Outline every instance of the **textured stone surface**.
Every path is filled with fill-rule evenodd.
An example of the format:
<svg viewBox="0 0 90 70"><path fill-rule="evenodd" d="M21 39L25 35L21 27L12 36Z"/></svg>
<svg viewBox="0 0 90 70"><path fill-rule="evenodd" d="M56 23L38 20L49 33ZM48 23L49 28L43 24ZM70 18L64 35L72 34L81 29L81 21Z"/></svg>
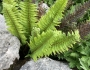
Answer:
<svg viewBox="0 0 90 70"><path fill-rule="evenodd" d="M0 14L0 30L6 30L6 26L4 16Z"/></svg>
<svg viewBox="0 0 90 70"><path fill-rule="evenodd" d="M71 69L70 69L68 65L65 63L53 60L49 58L44 58L40 59L38 61L34 62L33 60L29 61L24 65L22 66L20 70L73 70Z"/></svg>
<svg viewBox="0 0 90 70"><path fill-rule="evenodd" d="M16 58L19 59L19 53L20 43L18 39L14 36L12 36L9 32L2 30L0 30L0 70L6 69L10 67L11 64L13 64L13 62Z"/></svg>

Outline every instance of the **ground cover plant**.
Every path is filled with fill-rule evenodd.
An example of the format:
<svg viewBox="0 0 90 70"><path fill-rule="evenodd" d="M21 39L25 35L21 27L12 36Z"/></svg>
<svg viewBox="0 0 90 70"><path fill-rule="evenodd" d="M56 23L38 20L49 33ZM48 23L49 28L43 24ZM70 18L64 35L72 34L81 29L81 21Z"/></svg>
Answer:
<svg viewBox="0 0 90 70"><path fill-rule="evenodd" d="M90 68L90 62L89 64L90 60L90 42L89 44L90 40L90 36L87 36L87 39L83 40L79 43L75 44L73 49L71 49L63 54L58 55L58 58L63 59L65 59L69 62L70 68L74 68L77 67L77 70L89 70ZM90 34L89 33L89 35L90 35Z"/></svg>

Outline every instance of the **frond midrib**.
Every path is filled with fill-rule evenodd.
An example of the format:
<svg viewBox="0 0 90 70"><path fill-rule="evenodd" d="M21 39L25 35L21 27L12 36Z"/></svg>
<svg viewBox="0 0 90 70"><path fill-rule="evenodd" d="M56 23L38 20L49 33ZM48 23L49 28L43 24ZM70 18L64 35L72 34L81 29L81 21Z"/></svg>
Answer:
<svg viewBox="0 0 90 70"><path fill-rule="evenodd" d="M53 19L52 19L52 23L47 26L49 27L47 27L46 26L45 31L49 30L47 29L50 28L49 25L50 27L53 22L54 24L55 23ZM64 3L65 2L63 2L59 10L63 7ZM59 11L56 12L54 17L56 17L58 12Z"/></svg>
<svg viewBox="0 0 90 70"><path fill-rule="evenodd" d="M58 0L56 2L55 5L52 6L45 15L41 17L40 21L38 22L38 26L40 29L42 33L43 31L47 31L49 28L50 30L56 30L55 26L57 26L59 23L58 22L59 19L62 19L62 16L63 14L62 13L64 10L67 3L67 1L65 0L64 1L63 0L61 2L59 2L60 0ZM60 7L57 7L60 4L61 6ZM46 23L44 22L46 20ZM57 7L57 9L55 9ZM56 20L56 18L58 19ZM55 10L55 11L52 10ZM61 2L63 2L61 3ZM59 15L59 14L61 14ZM51 15L49 16L49 15ZM54 13L53 13L54 12ZM51 14L50 14L51 13ZM48 16L48 17L47 16ZM60 17L60 18L59 17Z"/></svg>
<svg viewBox="0 0 90 70"><path fill-rule="evenodd" d="M52 38L54 36L52 35L53 36L48 36L48 39L45 40L34 49L31 53L34 53L37 49L38 51L38 47L39 49L43 47L42 46L46 44L48 40Z"/></svg>
<svg viewBox="0 0 90 70"><path fill-rule="evenodd" d="M8 11L9 10L5 9L8 15L11 20L12 24L13 22L14 27L16 30L18 35L17 35L20 40L20 35L18 30L17 29L19 28L17 28L15 23L8 12Z"/></svg>
<svg viewBox="0 0 90 70"><path fill-rule="evenodd" d="M30 19L30 15L29 17L30 13L30 10L29 3L27 4L28 12L28 21L29 31L29 35L31 35L31 30Z"/></svg>

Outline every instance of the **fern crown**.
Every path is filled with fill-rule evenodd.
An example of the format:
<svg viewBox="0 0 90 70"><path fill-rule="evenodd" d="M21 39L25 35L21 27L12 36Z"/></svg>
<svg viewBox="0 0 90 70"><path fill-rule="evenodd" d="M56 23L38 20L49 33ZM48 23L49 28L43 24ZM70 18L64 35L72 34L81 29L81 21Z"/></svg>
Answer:
<svg viewBox="0 0 90 70"><path fill-rule="evenodd" d="M32 3L32 0L26 0L19 2L18 2L15 0L3 0L3 10L6 21L8 28L9 31L14 35L18 37L21 42L21 45L24 45L28 43L28 45L30 48L31 53L30 53L26 56L29 56L33 58L34 60L38 60L36 59L44 56L48 56L53 53L55 54L58 53L66 51L70 48L74 46L72 45L76 43L76 41L79 41L79 34L78 30L75 30L73 34L73 32L71 33L67 32L69 33L67 35L60 30L58 30L54 27L57 26L60 24L60 23L57 21L62 19L64 14L63 13L67 4L68 0L56 0L55 4L52 6L50 8L47 13L43 16L41 18L38 22L37 17L37 9L36 5Z"/></svg>

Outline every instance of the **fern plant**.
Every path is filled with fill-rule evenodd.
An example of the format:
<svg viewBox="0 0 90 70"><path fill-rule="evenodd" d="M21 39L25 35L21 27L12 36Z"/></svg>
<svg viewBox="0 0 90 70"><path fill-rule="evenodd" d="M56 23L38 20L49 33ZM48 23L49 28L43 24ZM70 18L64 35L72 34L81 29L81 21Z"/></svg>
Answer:
<svg viewBox="0 0 90 70"><path fill-rule="evenodd" d="M3 0L3 10L6 21L8 28L8 29L11 33L12 34L18 37L21 42L21 45L29 44L28 45L30 49L30 51L27 55L27 56L31 57L35 60L37 60L37 58L44 57L44 56L48 56L53 53L56 54L62 52L60 53L67 51L68 49L73 47L73 43L74 45L78 40L79 42L79 31L77 30L71 33L69 31L67 35L60 30L57 30L55 27L56 25L57 27L60 23L57 21L62 19L64 14L63 13L67 4L68 1L66 0L57 0L55 3L48 11L44 16L42 16L40 20L37 20L37 9L36 5L32 3L32 0L25 0L18 3L16 0Z"/></svg>

